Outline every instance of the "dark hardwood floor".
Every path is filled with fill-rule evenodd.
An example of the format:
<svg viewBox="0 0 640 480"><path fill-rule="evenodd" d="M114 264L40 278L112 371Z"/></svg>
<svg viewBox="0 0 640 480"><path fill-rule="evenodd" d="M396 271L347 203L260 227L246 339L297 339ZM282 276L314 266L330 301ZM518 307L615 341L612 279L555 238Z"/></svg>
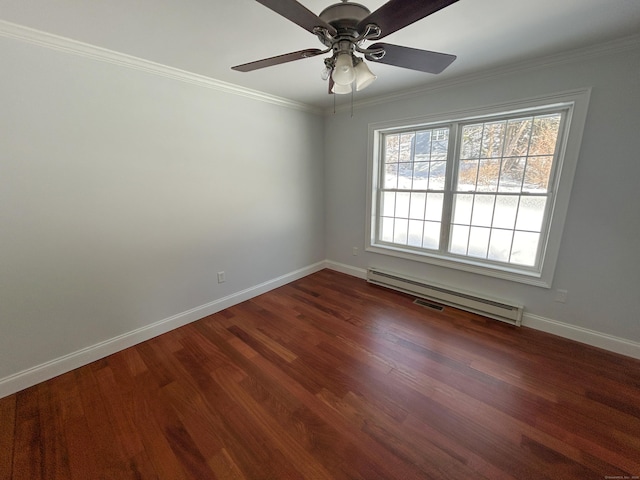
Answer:
<svg viewBox="0 0 640 480"><path fill-rule="evenodd" d="M370 285L362 280L325 270L169 333L0 400L0 479L312 479L575 479L636 478L640 475L640 362L529 329L518 328L449 308L440 313L411 303L414 298Z"/></svg>

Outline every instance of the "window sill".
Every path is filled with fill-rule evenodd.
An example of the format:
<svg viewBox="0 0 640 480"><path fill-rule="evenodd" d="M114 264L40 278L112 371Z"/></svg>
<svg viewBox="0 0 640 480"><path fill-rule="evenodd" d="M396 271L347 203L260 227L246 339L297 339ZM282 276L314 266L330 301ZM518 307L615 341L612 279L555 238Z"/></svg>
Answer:
<svg viewBox="0 0 640 480"><path fill-rule="evenodd" d="M545 288L551 288L551 278L545 278L544 273L498 265L489 265L475 262L471 259L459 259L440 255L432 253L425 253L388 245L377 245L373 244L366 247L366 251L378 254L396 257L472 273Z"/></svg>

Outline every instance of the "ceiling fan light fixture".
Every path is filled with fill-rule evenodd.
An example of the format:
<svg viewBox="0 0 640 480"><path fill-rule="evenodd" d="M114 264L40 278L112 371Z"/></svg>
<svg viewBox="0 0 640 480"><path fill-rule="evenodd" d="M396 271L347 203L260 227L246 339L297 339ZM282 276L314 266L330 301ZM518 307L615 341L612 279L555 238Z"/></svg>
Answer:
<svg viewBox="0 0 640 480"><path fill-rule="evenodd" d="M332 77L336 85L349 86L356 79L356 75L351 54L349 53L341 53L337 55L333 72Z"/></svg>
<svg viewBox="0 0 640 480"><path fill-rule="evenodd" d="M360 91L366 88L374 82L378 77L372 73L364 61L360 61L354 68L355 73L355 77L356 91Z"/></svg>
<svg viewBox="0 0 640 480"><path fill-rule="evenodd" d="M331 92L335 94L349 94L352 92L352 88L351 84L345 85L341 85L337 83L334 83L333 88L332 86Z"/></svg>

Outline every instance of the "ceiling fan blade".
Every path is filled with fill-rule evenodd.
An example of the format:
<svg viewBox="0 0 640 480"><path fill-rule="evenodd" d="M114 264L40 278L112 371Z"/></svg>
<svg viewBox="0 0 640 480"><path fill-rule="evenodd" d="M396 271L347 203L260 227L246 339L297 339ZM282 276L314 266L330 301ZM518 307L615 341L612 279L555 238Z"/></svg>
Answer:
<svg viewBox="0 0 640 480"><path fill-rule="evenodd" d="M234 70L242 72L247 72L263 68L281 64L312 57L326 52L319 49L307 49L304 50L293 52L248 63L231 67Z"/></svg>
<svg viewBox="0 0 640 480"><path fill-rule="evenodd" d="M255 0L308 31L314 34L314 28L319 27L326 28L331 35L335 36L338 32L331 26L301 4L295 0Z"/></svg>
<svg viewBox="0 0 640 480"><path fill-rule="evenodd" d="M452 63L457 57L453 55L423 50L384 43L377 43L370 46L369 49L374 50L383 48L386 53L381 59L377 59L368 55L364 55L369 61L381 63L404 68L435 74L440 73Z"/></svg>
<svg viewBox="0 0 640 480"><path fill-rule="evenodd" d="M381 35L377 38L382 38L446 7L458 1L459 0L391 0L359 22L357 27L358 31L363 31L367 24L374 24L380 27Z"/></svg>

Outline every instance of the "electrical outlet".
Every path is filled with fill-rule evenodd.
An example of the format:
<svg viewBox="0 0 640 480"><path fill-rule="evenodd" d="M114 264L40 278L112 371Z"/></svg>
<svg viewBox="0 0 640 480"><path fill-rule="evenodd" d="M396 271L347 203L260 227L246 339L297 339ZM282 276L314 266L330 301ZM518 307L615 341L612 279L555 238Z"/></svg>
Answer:
<svg viewBox="0 0 640 480"><path fill-rule="evenodd" d="M217 273L218 283L225 283L226 281L226 275L224 271L221 271Z"/></svg>
<svg viewBox="0 0 640 480"><path fill-rule="evenodd" d="M569 291L561 289L557 289L556 292L555 301L561 303L565 303L567 299L568 292Z"/></svg>
<svg viewBox="0 0 640 480"><path fill-rule="evenodd" d="M359 252L359 251L358 247L353 247L352 252L353 256L358 256Z"/></svg>

